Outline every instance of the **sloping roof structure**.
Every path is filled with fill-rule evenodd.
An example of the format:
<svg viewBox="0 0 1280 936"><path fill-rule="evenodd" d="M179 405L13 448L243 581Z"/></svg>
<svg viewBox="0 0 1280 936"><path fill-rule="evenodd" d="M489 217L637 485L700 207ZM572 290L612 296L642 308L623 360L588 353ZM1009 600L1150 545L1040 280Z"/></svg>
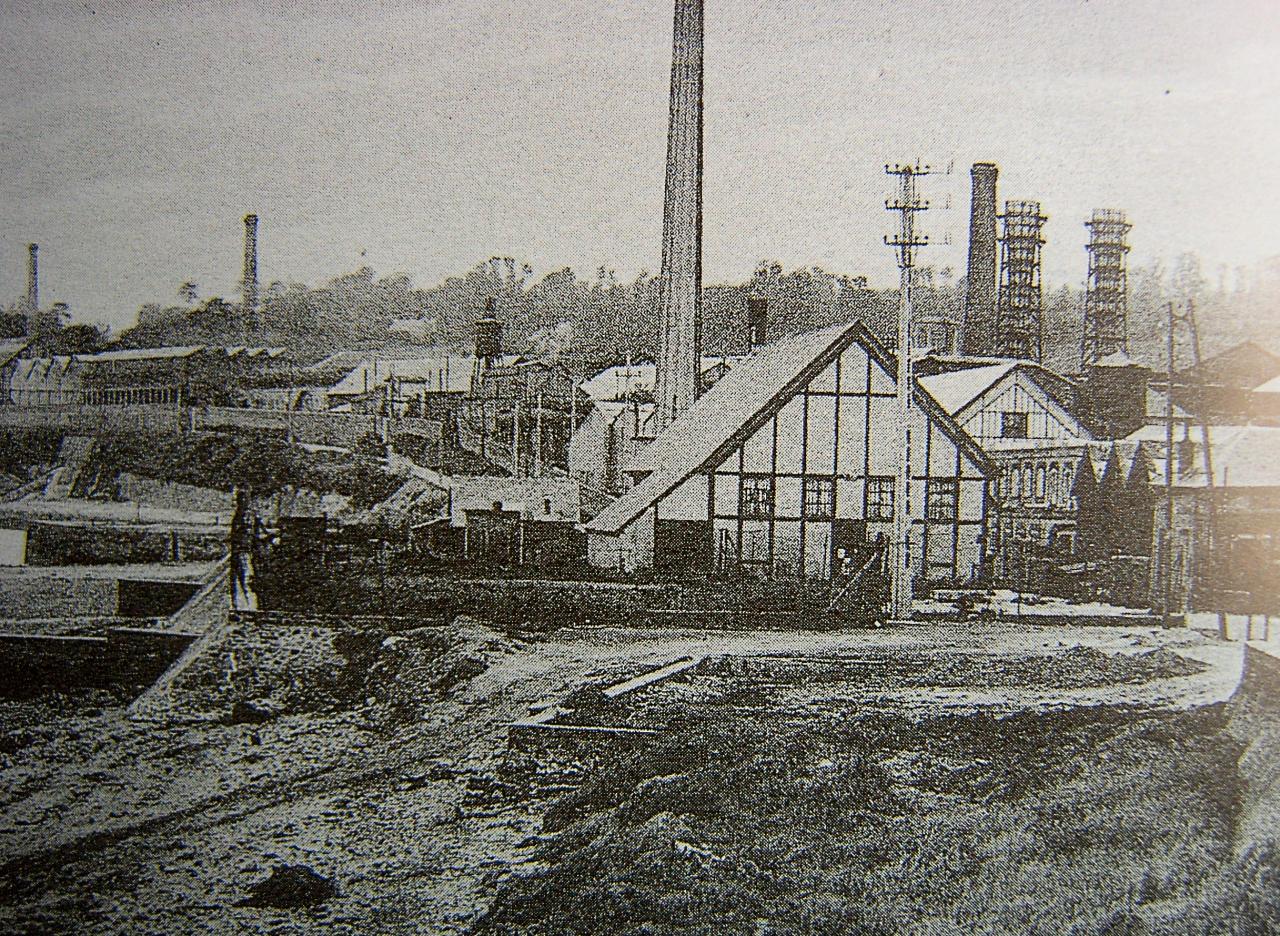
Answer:
<svg viewBox="0 0 1280 936"><path fill-rule="evenodd" d="M172 360L191 357L207 349L201 345L191 346L176 346L149 348L126 349L98 352L93 354L75 355L78 361L86 363L106 363L132 361Z"/></svg>
<svg viewBox="0 0 1280 936"><path fill-rule="evenodd" d="M1017 358L963 357L928 356L922 362L922 369L933 372L918 379L950 414L958 415L1013 371L1018 371L1029 376L1051 401L1072 415L1075 408L1076 383L1036 362Z"/></svg>
<svg viewBox="0 0 1280 936"><path fill-rule="evenodd" d="M984 393L1018 365L1018 361L1010 360L1004 362L951 371L919 378L920 383L948 413L956 414Z"/></svg>
<svg viewBox="0 0 1280 936"><path fill-rule="evenodd" d="M590 399L598 401L611 401L624 400L637 393L651 393L655 383L657 365L647 362L609 366L581 383L581 389Z"/></svg>
<svg viewBox="0 0 1280 936"><path fill-rule="evenodd" d="M1229 488L1250 487L1280 487L1280 427L1227 425L1210 425L1209 432L1215 487ZM1200 429L1188 427L1176 429L1174 447L1189 441L1194 448L1181 471L1176 473L1174 482L1177 487L1206 487L1208 480L1204 470L1203 439ZM1155 469L1155 483L1164 483L1164 458L1165 428L1160 425L1148 425L1129 436L1127 440L1147 443Z"/></svg>
<svg viewBox="0 0 1280 936"><path fill-rule="evenodd" d="M1280 355L1275 354L1255 341L1244 341L1204 359L1199 366L1186 369L1177 376L1181 382L1235 387L1245 389L1258 386L1262 382L1280 376Z"/></svg>
<svg viewBox="0 0 1280 936"><path fill-rule="evenodd" d="M613 365L604 369L581 383L581 388L588 398L598 401L614 401L628 399L637 394L652 395L656 382L656 365L646 360L629 364ZM720 356L704 355L701 360L701 372L704 377L720 368L728 369L742 359L738 356L726 355Z"/></svg>
<svg viewBox="0 0 1280 936"><path fill-rule="evenodd" d="M896 362L860 321L798 335L761 347L755 355L740 362L657 437L628 470L643 464L650 474L587 524L588 531L616 533L699 469L726 453L847 347L858 341L890 375L896 374ZM978 464L991 471L990 459L917 381L914 394L915 402Z"/></svg>
<svg viewBox="0 0 1280 936"><path fill-rule="evenodd" d="M28 347L29 342L22 340L16 340L14 341L6 341L0 342L0 368L8 364Z"/></svg>
<svg viewBox="0 0 1280 936"><path fill-rule="evenodd" d="M359 361L328 391L330 396L360 396L392 380L423 385L428 392L453 393L470 393L476 369L476 358L472 355L442 352L428 357L405 359L372 359Z"/></svg>

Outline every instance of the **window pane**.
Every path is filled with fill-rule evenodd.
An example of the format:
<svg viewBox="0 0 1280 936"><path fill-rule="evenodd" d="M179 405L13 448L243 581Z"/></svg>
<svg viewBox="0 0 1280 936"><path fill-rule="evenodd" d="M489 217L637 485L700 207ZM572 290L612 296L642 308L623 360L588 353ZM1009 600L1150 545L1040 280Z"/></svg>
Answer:
<svg viewBox="0 0 1280 936"><path fill-rule="evenodd" d="M878 476L866 478L866 487L864 516L866 520L889 521L893 519L894 505L894 485L895 481L894 477Z"/></svg>
<svg viewBox="0 0 1280 936"><path fill-rule="evenodd" d="M803 514L806 518L815 519L827 519L834 515L834 503L835 487L833 478L821 477L805 477L804 492Z"/></svg>
<svg viewBox="0 0 1280 936"><path fill-rule="evenodd" d="M741 480L740 497L740 514L745 517L768 517L772 515L774 504L773 476L751 475L743 475Z"/></svg>

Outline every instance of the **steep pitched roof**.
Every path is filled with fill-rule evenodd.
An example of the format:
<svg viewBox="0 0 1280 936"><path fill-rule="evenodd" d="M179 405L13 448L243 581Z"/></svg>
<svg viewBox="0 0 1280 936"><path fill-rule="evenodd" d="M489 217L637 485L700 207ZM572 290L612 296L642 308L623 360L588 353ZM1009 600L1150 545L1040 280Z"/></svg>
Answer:
<svg viewBox="0 0 1280 936"><path fill-rule="evenodd" d="M743 360L685 411L642 453L643 463L652 470L648 476L594 518L587 526L588 531L616 533L699 469L731 450L751 433L819 371L855 342L861 344L889 375L896 375L896 362L860 321L797 335L760 348L754 356ZM994 471L989 458L917 381L914 396L915 402L985 471Z"/></svg>
<svg viewBox="0 0 1280 936"><path fill-rule="evenodd" d="M24 351L28 346L29 342L25 339L21 340L6 341L0 342L0 367L6 365Z"/></svg>
<svg viewBox="0 0 1280 936"><path fill-rule="evenodd" d="M954 415L983 394L1019 364L1016 360L956 370L919 378L920 383L946 411Z"/></svg>
<svg viewBox="0 0 1280 936"><path fill-rule="evenodd" d="M1073 382L1038 363L1017 359L1004 359L978 366L950 370L919 378L920 382L949 414L958 418L967 410L997 388L1005 379L1014 374L1025 376L1043 395L1044 401L1057 416L1071 421L1084 439L1090 438L1091 434L1075 413L1075 386Z"/></svg>
<svg viewBox="0 0 1280 936"><path fill-rule="evenodd" d="M1191 367L1181 372L1178 376L1184 382L1197 382L1248 389L1274 377L1280 376L1280 357L1254 341L1244 341L1204 359L1198 367Z"/></svg>

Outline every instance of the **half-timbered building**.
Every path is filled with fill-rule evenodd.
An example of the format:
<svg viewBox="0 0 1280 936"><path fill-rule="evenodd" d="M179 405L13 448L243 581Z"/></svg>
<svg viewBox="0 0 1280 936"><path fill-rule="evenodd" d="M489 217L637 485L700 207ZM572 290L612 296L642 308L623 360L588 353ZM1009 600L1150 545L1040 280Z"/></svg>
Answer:
<svg viewBox="0 0 1280 936"><path fill-rule="evenodd" d="M587 524L589 559L597 567L627 571L650 569L683 575L748 574L778 578L830 578L859 553L887 542L892 530L902 435L896 400L896 361L861 323L853 323L797 336L763 347L734 367L628 466L636 485ZM917 581L967 583L978 577L983 566L986 485L992 468L989 458L918 383L913 396L906 505L910 516L913 575Z"/></svg>

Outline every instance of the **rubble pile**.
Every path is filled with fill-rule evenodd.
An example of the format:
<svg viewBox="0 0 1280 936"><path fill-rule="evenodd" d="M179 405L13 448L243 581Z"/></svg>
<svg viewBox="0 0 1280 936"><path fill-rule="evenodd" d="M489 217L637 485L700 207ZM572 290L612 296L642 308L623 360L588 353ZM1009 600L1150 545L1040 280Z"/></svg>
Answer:
<svg viewBox="0 0 1280 936"><path fill-rule="evenodd" d="M313 906L338 895L338 890L332 881L304 865L284 865L274 869L269 877L253 887L250 896L239 902L239 906L284 909L291 909Z"/></svg>
<svg viewBox="0 0 1280 936"><path fill-rule="evenodd" d="M487 670L494 658L511 653L517 642L489 628L461 619L447 631L436 628L421 628L385 637L371 656L367 672L367 695L390 709L400 721L413 721L420 716L422 707L449 697L460 688Z"/></svg>

